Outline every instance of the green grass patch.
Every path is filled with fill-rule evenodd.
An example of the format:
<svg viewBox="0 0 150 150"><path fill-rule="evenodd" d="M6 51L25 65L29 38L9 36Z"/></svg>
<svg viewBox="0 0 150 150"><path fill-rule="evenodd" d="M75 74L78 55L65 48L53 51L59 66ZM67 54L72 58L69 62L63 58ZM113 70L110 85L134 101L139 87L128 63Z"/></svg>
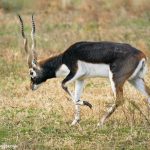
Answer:
<svg viewBox="0 0 150 150"><path fill-rule="evenodd" d="M8 129L3 127L0 127L0 144L4 143L6 139L9 135Z"/></svg>
<svg viewBox="0 0 150 150"><path fill-rule="evenodd" d="M78 149L85 149L98 148L98 147L110 149L112 146L116 149L127 149L147 147L150 137L149 133L150 129L141 124L137 126L132 126L132 127L125 125L127 124L122 123L116 127L114 127L110 124L106 124L106 126L102 129L96 127L96 120L90 119L85 121L81 121L80 126L72 127L67 123L64 122L62 118L64 118L57 111L53 112L48 112L42 109L7 109L6 107L5 111L1 111L1 118L3 118L4 123L0 123L1 128L0 129L0 133L1 143L5 142L8 143L13 143L17 145L21 143L27 148L27 147L39 149L42 147L46 149L51 147L60 148L65 148L72 147Z"/></svg>

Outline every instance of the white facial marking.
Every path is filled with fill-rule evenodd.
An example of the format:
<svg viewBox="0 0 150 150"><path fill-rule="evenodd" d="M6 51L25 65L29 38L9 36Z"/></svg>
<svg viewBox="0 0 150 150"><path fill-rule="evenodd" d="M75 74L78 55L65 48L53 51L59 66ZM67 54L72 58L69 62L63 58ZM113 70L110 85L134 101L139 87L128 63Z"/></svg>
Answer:
<svg viewBox="0 0 150 150"><path fill-rule="evenodd" d="M35 76L37 75L36 72L32 69L34 68L30 68L29 70L29 74L31 78L37 77Z"/></svg>
<svg viewBox="0 0 150 150"><path fill-rule="evenodd" d="M34 90L38 89L41 84L33 84L32 90Z"/></svg>

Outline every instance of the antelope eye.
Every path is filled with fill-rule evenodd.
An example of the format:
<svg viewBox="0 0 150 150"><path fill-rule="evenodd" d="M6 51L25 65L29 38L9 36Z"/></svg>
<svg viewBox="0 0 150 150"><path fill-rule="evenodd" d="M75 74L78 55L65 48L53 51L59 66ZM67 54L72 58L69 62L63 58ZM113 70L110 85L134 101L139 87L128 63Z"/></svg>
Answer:
<svg viewBox="0 0 150 150"><path fill-rule="evenodd" d="M29 74L32 79L35 79L36 75L36 74L32 69L31 71L30 69Z"/></svg>

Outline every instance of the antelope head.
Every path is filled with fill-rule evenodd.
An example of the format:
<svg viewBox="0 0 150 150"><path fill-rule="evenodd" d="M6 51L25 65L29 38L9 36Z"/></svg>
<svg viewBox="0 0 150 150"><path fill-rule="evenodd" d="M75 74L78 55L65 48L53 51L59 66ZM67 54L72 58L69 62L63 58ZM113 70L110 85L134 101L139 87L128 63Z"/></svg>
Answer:
<svg viewBox="0 0 150 150"><path fill-rule="evenodd" d="M32 29L31 33L32 45L30 49L29 48L28 44L28 40L24 32L24 26L23 21L20 15L18 15L19 20L21 25L21 33L24 40L24 47L25 51L27 54L27 61L29 68L29 73L31 80L30 87L32 90L36 90L42 82L46 81L46 79L47 78L43 77L44 72L37 59L36 47L35 30L35 26L34 17L32 14Z"/></svg>

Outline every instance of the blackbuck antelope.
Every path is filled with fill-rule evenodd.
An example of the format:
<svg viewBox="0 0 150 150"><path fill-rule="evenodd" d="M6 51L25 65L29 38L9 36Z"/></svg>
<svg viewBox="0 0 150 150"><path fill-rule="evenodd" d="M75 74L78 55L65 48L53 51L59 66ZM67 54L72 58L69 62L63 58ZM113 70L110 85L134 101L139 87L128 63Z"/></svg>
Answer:
<svg viewBox="0 0 150 150"><path fill-rule="evenodd" d="M28 55L28 61L29 71L31 79L31 83L30 86L32 90L36 90L40 84L51 78L64 77L64 79L62 82L62 87L66 93L68 93L71 97L71 98L75 105L75 117L72 123L74 125L79 122L80 118L80 105L85 105L92 108L92 105L87 101L81 100L80 97L83 90L84 81L86 78L101 77L105 77L109 78L111 85L115 98L115 102L109 110L104 115L100 121L98 125L103 125L104 123L119 106L123 104L124 100L123 95L123 86L126 81L129 81L132 85L146 96L148 97L148 102L150 105L150 89L146 85L144 81L144 77L146 69L146 57L144 53L128 44L123 43L105 42L107 41L101 42L79 42L72 45L65 51L57 56L47 58L47 59L39 61L37 60L35 34L35 25L33 15L32 16L32 33L31 31L32 45L31 50L28 49L28 42L26 37L24 33L24 28L23 21L18 14L21 25L21 30L22 36L24 40L24 48ZM68 90L68 85L75 82L75 93L73 94Z"/></svg>

